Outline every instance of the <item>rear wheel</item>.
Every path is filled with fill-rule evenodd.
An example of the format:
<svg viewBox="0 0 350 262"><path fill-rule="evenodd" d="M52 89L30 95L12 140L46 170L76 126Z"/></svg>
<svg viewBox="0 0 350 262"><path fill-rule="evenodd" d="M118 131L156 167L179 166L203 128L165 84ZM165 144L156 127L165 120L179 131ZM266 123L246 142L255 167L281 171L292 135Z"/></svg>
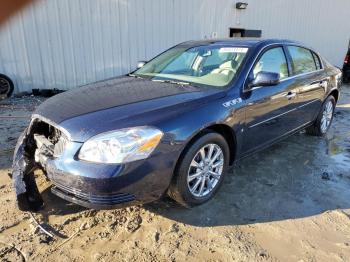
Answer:
<svg viewBox="0 0 350 262"><path fill-rule="evenodd" d="M314 124L306 129L307 134L317 136L322 136L326 134L332 122L334 113L335 106L336 104L335 99L333 96L329 96L325 101L319 114Z"/></svg>
<svg viewBox="0 0 350 262"><path fill-rule="evenodd" d="M183 156L180 159L174 175L174 177L168 191L169 196L184 206L189 207L201 204L207 201L213 197L221 185L228 166L229 158L229 148L227 142L220 134L214 133L206 133L195 141L185 152Z"/></svg>

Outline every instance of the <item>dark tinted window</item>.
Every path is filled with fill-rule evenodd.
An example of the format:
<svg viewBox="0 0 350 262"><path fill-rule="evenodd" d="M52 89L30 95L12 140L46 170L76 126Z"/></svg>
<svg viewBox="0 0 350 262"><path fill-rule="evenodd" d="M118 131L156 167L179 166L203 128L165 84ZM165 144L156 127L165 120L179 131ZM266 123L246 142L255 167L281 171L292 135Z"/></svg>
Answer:
<svg viewBox="0 0 350 262"><path fill-rule="evenodd" d="M317 54L316 55L313 51L312 54L313 55L317 70L321 69L322 68L321 64L320 59Z"/></svg>
<svg viewBox="0 0 350 262"><path fill-rule="evenodd" d="M273 48L266 51L255 65L253 71L254 79L259 71L263 71L277 73L280 75L280 79L284 79L284 78L288 77L288 70L286 58L283 49L280 47L277 48Z"/></svg>
<svg viewBox="0 0 350 262"><path fill-rule="evenodd" d="M292 58L293 75L296 75L311 72L316 70L316 65L312 54L310 50L301 47L293 46L287 46L288 49Z"/></svg>

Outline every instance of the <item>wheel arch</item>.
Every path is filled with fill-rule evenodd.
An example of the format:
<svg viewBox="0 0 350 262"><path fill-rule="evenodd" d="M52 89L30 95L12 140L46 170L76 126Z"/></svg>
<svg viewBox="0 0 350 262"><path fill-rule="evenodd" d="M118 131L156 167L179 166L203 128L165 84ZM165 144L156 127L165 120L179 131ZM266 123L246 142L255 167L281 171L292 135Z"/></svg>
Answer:
<svg viewBox="0 0 350 262"><path fill-rule="evenodd" d="M339 96L339 90L337 89L333 89L329 94L328 96L332 96L331 95L335 98L336 104L338 102Z"/></svg>
<svg viewBox="0 0 350 262"><path fill-rule="evenodd" d="M204 130L212 131L216 132L222 135L225 139L228 144L230 150L230 154L229 165L232 165L234 162L236 155L236 147L237 145L236 140L236 136L233 129L230 127L224 124L216 124L208 127Z"/></svg>
<svg viewBox="0 0 350 262"><path fill-rule="evenodd" d="M229 147L230 152L228 153L230 154L229 165L233 165L236 155L236 150L237 142L235 133L233 129L229 126L225 124L217 123L206 126L199 131L191 136L191 137L188 141L185 146L182 150L176 164L176 169L178 165L178 164L183 157L187 149L200 137L205 134L209 132L214 132L218 133L223 136L227 143Z"/></svg>

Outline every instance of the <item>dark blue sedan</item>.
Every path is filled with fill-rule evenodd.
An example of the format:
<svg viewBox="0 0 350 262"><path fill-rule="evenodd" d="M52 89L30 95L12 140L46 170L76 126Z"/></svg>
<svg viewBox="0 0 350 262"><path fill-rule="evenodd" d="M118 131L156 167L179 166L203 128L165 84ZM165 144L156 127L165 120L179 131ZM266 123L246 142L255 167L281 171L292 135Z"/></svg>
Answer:
<svg viewBox="0 0 350 262"><path fill-rule="evenodd" d="M33 173L37 169L42 169L52 183L52 192L62 198L83 206L96 209L113 208L156 200L166 193L181 204L188 207L204 203L213 197L223 183L227 169L240 159L277 141L303 129L310 135L323 136L331 125L335 106L338 100L341 80L341 71L331 65L315 51L298 43L284 40L207 40L186 42L169 49L145 64L141 64L139 69L125 76L94 83L60 94L44 102L33 115L30 125L19 139L15 152L13 166L13 177L19 208L23 210L38 210L43 204Z"/></svg>

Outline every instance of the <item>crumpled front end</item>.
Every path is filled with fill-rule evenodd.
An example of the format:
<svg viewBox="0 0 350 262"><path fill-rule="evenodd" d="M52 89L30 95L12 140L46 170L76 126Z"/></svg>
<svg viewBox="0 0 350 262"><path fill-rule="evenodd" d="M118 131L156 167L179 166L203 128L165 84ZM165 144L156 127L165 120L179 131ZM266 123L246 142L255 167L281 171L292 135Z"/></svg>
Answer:
<svg viewBox="0 0 350 262"><path fill-rule="evenodd" d="M48 158L58 154L64 149L64 144L67 139L60 130L36 118L31 121L30 126L26 129L24 131L19 138L15 149L12 170L12 177L16 195L17 197L17 204L20 210L25 211L31 210L36 211L40 209L43 205L43 201L35 181L34 171L38 169L44 169Z"/></svg>
<svg viewBox="0 0 350 262"><path fill-rule="evenodd" d="M12 177L16 195L17 197L17 204L20 210L24 211L33 210L39 210L43 204L43 201L38 191L34 176L35 163L32 161L27 153L25 153L25 147L27 140L27 128L22 134L18 140L15 151L14 155L13 164L12 169L13 167Z"/></svg>
<svg viewBox="0 0 350 262"><path fill-rule="evenodd" d="M44 204L35 181L34 171L40 169L52 183L51 192L61 198L85 207L95 209L104 209L117 208L142 203L150 202L159 198L167 189L171 180L178 152L170 143L161 143L152 156L146 159L139 160L124 164L109 164L97 163L80 160L77 155L83 143L72 140L69 133L65 129L46 119L35 115L32 122L19 139L15 151L12 176L19 209L24 211L31 210L39 210Z"/></svg>

